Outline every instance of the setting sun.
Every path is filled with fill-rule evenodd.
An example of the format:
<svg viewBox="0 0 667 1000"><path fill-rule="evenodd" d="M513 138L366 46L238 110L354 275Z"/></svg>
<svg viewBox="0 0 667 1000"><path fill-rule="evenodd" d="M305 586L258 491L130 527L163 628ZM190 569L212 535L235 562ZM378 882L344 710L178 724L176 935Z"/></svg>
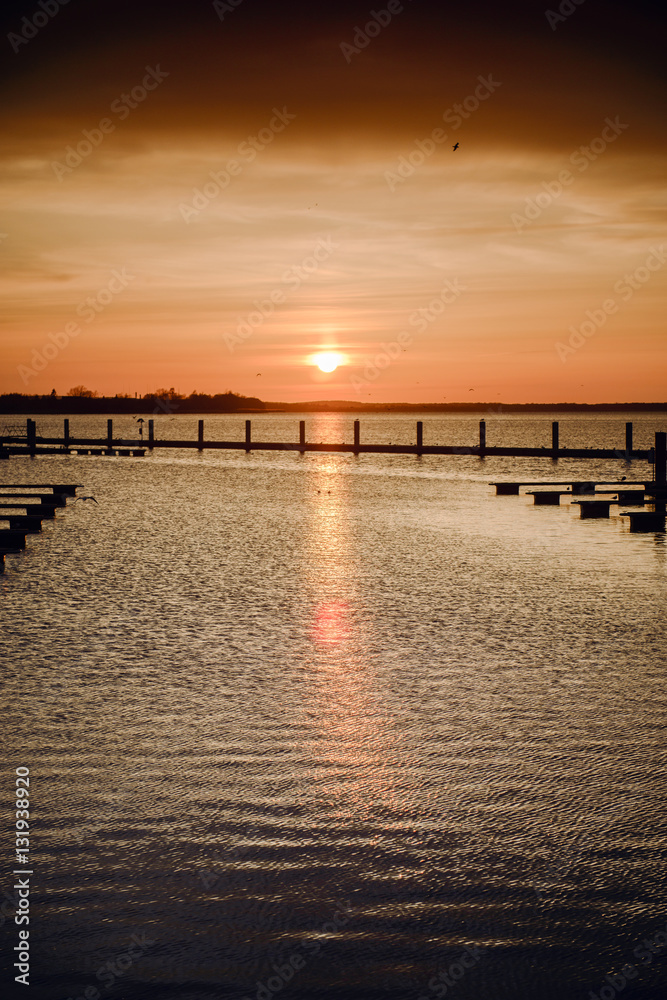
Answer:
<svg viewBox="0 0 667 1000"><path fill-rule="evenodd" d="M330 373L337 369L344 361L343 355L333 352L324 352L313 356L313 363L323 372Z"/></svg>

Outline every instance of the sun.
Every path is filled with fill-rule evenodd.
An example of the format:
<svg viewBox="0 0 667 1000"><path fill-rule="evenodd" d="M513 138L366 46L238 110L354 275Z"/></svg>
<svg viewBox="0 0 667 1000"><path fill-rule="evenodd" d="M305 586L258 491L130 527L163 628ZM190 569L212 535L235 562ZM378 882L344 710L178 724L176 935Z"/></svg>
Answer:
<svg viewBox="0 0 667 1000"><path fill-rule="evenodd" d="M312 361L321 371L329 373L334 371L344 362L344 358L341 354L333 352L323 352L313 356Z"/></svg>

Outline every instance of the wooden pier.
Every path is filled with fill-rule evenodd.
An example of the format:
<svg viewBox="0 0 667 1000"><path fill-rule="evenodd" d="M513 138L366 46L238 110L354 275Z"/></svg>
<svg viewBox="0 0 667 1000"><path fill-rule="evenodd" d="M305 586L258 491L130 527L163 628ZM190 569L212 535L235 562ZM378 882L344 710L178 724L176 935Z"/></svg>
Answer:
<svg viewBox="0 0 667 1000"><path fill-rule="evenodd" d="M0 527L0 573L4 572L5 555L19 552L26 549L26 537L30 534L40 533L42 529L42 521L46 519L55 519L56 510L67 506L67 499L76 496L76 491L81 484L22 484L9 483L0 485L0 523L8 523L9 527ZM40 490L50 490L49 493L36 492Z"/></svg>
<svg viewBox="0 0 667 1000"><path fill-rule="evenodd" d="M528 482L500 481L491 483L496 489L496 496L518 496L522 487L542 487L542 489L527 490L526 495L531 495L535 506L560 506L562 496L578 496L582 498L570 502L579 506L581 519L608 518L611 505L642 507L651 505L654 509L642 511L638 510L620 512L620 516L629 518L630 532L665 531L667 516L667 433L655 432L655 445L650 454L654 464L654 477L649 480L603 480L584 482L575 480L559 481L532 481ZM597 489L601 487L617 487L617 489ZM569 486L569 489L558 489L563 486ZM628 489L634 486L642 489Z"/></svg>
<svg viewBox="0 0 667 1000"><path fill-rule="evenodd" d="M305 420L300 421L298 440L285 442L253 441L251 419L246 419L244 440L230 441L206 440L203 419L198 420L198 431L196 440L156 439L153 419L148 420L148 441L114 438L113 419L107 419L107 436L99 438L72 437L70 433L69 419L65 419L62 437L37 436L35 420L28 418L25 435L0 438L0 458L12 455L53 455L90 454L110 456L141 457L148 451L160 448L206 450L281 451L365 454L450 455L469 455L481 457L524 457L553 459L568 458L636 460L650 460L651 450L633 448L632 423L627 422L624 447L608 448L570 448L560 446L559 422L552 422L550 444L537 447L496 446L487 444L486 420L479 420L479 441L466 446L424 443L423 421L416 421L415 442L408 444L384 444L362 443L360 421L354 420L352 441L344 443L315 443L306 441Z"/></svg>

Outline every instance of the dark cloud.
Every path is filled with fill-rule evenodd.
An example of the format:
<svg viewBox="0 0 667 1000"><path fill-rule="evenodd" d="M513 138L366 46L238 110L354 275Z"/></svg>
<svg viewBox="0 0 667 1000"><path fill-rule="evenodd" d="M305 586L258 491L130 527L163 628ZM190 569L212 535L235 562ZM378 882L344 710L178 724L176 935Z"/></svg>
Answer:
<svg viewBox="0 0 667 1000"><path fill-rule="evenodd" d="M573 9L571 14L551 27L542 2L443 4L405 0L402 11L358 53L341 51L341 44L354 45L356 28L369 22L371 10L385 10L386 3L335 2L316 7L308 3L243 0L220 18L211 2L169 4L71 0L16 53L7 40L4 63L4 127L39 138L100 116L116 97L139 83L146 65L159 65L169 72L169 80L127 124L126 135L139 129L214 135L259 126L274 104L299 110L299 124L290 133L290 143L352 138L413 137L436 126L443 111L472 92L478 77L490 74L503 83L492 103L471 122L470 132L480 144L571 145L595 136L595 127L610 113L631 119L634 145L656 146L662 131L664 100L664 9L655 4L560 0L550 10ZM40 9L36 3L8 3L2 13L5 37Z"/></svg>

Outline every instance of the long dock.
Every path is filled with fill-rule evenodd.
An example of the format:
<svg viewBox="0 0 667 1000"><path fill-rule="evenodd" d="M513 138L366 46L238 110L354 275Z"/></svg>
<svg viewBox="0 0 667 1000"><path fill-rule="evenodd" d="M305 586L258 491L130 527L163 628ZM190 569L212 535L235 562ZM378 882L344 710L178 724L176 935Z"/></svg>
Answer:
<svg viewBox="0 0 667 1000"><path fill-rule="evenodd" d="M352 442L317 443L306 441L305 420L299 421L299 441L278 442L252 440L252 420L245 420L245 435L242 441L217 441L205 439L203 418L198 421L197 439L156 439L154 420L148 420L148 439L131 440L114 437L113 419L107 419L107 436L95 438L74 437L70 434L69 419L65 419L62 437L37 436L35 420L28 418L25 435L0 438L0 458L15 455L97 454L142 457L145 452L160 448L197 450L282 451L365 454L448 455L496 456L501 457L616 459L624 461L650 460L654 449L634 449L632 422L626 422L624 447L606 448L597 447L577 448L560 447L558 422L551 422L551 445L531 447L487 445L485 420L479 420L479 441L468 445L424 444L423 421L417 421L415 442L408 444L386 444L362 443L360 421L354 420Z"/></svg>

